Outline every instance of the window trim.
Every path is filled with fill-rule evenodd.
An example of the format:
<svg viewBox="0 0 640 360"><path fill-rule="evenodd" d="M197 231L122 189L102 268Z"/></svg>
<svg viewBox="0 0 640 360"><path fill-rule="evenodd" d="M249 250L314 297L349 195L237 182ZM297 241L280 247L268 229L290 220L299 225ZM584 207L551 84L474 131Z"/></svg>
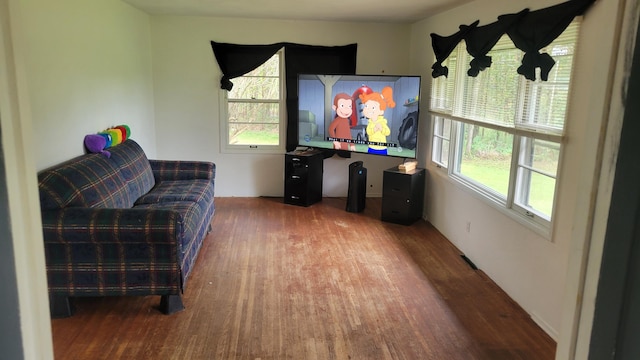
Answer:
<svg viewBox="0 0 640 360"><path fill-rule="evenodd" d="M219 123L220 133L220 152L231 154L284 154L286 151L287 120L286 91L285 56L283 47L274 54L280 56L279 67L279 81L280 93L279 100L275 100L253 101L249 99L243 102L249 103L253 102L260 103L278 103L279 107L279 145L235 145L229 144L229 128L228 115L229 101L228 96L229 92L225 90L219 91L219 107L220 119Z"/></svg>
<svg viewBox="0 0 640 360"><path fill-rule="evenodd" d="M520 141L522 136L530 138L545 140L549 137L554 139L555 135L547 134L533 134L529 133L525 135L512 133L513 139L511 163L510 169L516 169L510 172L509 187L505 200L491 189L477 182L460 175L453 171L459 145L459 127L461 121L452 116L429 111L432 120L436 116L451 120L451 135L449 143L448 167L433 160L433 146L429 147L428 160L436 169L435 173L465 192L471 194L477 199L489 205L496 210L530 229L547 240L553 242L551 236L554 228L555 216L552 215L550 220L546 220L543 216L519 205L515 201L515 188L517 180L517 165L520 149ZM435 136L435 121L431 120L430 139ZM561 148L558 163L558 173L562 168L562 161L563 153ZM552 206L552 214L556 213L556 207L558 198L556 194ZM559 189L559 174L556 174L555 195ZM566 138L562 137L558 144L562 148ZM510 128L508 133L516 132L514 128ZM484 126L484 124L472 123L475 125ZM536 215L531 218L530 213ZM504 129L493 129L502 131ZM530 135L540 135L534 137Z"/></svg>
<svg viewBox="0 0 640 360"><path fill-rule="evenodd" d="M509 127L493 123L489 123L472 119L458 117L447 113L434 110L429 110L428 113L432 116L442 117L456 122L460 122L505 132L509 133L515 136L523 136L553 142L561 143L565 137L565 136L557 134L545 132L540 132L530 128L519 128Z"/></svg>
<svg viewBox="0 0 640 360"><path fill-rule="evenodd" d="M455 116L462 106L462 91L455 91L464 86L468 57L461 45L450 56L455 62L455 79L452 83L453 91L450 106L446 106L448 100L437 96L449 93L444 89L438 89L435 99L431 99L428 112L431 118L430 135L431 144L427 153L429 165L436 168L435 173L444 178L451 183L553 243L552 235L555 225L560 184L559 182L563 167L564 148L567 140L566 129L570 108L571 80L568 84L568 94L566 99L563 129L559 129L552 126L528 125L528 123L516 121L512 124L505 125ZM459 164L457 160L460 137L459 129L461 124L469 124L510 134L513 138L507 195L499 194L483 185L480 181L456 174L454 170ZM540 140L558 144L558 155L556 172L552 177L555 181L553 201L548 215L517 203L518 183L521 170L520 160L523 155L521 147L527 139L531 141ZM443 149L435 149L436 142L436 117L452 121L447 165L433 159L435 153L444 153ZM525 104L532 95L524 90L541 89L551 84L546 82L538 86L521 82L519 89L524 92L519 97L515 116L523 116ZM567 29L572 32L568 36L576 35L576 47L579 37L581 18L577 16L573 22L578 25ZM569 75L572 80L575 72L576 54L574 51ZM544 176L553 175L542 172ZM532 188L527 189L531 195ZM539 172L539 168L531 171Z"/></svg>
<svg viewBox="0 0 640 360"><path fill-rule="evenodd" d="M552 206L552 215L549 221L541 215L519 205L515 200L515 188L517 180L517 171L519 159L521 137L544 140L557 137L556 135L524 132L527 134L515 134L516 129L510 128L507 132L513 135L512 156L510 169L516 169L510 172L509 187L506 200L497 194L491 189L477 182L460 175L453 171L459 145L459 136L460 122L465 122L459 120L455 117L436 112L429 111L431 118L430 138L433 140L435 128L434 116L451 120L451 133L448 152L448 167L433 160L433 146L429 147L428 160L436 169L436 173L449 182L512 219L523 225L549 241L553 242L551 235L554 228L556 208L558 198L559 180L559 173L562 168L563 148L566 138L562 137L557 143L561 147L559 155L555 186L555 194ZM472 123L475 125L484 126L484 124ZM502 131L504 129L493 129ZM532 212L535 216L531 217Z"/></svg>
<svg viewBox="0 0 640 360"><path fill-rule="evenodd" d="M516 181L516 175L512 172L510 173L509 184L509 191L505 201L500 197L495 195L491 189L487 188L481 184L467 180L466 178L455 173L453 169L458 143L457 135L459 130L459 122L452 119L451 126L451 132L449 144L449 156L448 161L451 165L447 167L433 161L431 152L434 150L430 147L429 157L430 163L436 167L435 174L454 186L496 210L501 214L524 226L547 240L553 242L551 235L553 233L555 216L551 218L551 221L542 223L533 219L526 215L526 209L518 205L513 201L516 193L510 189L515 189L511 183ZM518 161L517 156L511 156L512 163ZM431 121L431 135L433 138L433 126L435 122ZM514 143L519 141L519 137L514 135ZM558 164L558 171L561 167L562 155ZM554 199L553 206L553 212L555 213L556 202ZM556 193L558 189L558 183L556 180ZM511 207L506 205L512 203Z"/></svg>

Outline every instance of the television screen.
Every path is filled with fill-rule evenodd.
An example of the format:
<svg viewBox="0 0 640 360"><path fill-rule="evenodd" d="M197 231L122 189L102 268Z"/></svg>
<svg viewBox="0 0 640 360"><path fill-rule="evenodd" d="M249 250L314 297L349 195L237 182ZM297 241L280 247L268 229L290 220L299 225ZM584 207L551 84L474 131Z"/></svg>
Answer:
<svg viewBox="0 0 640 360"><path fill-rule="evenodd" d="M298 76L298 116L299 134L298 145L314 148L332 149L405 158L415 158L418 132L420 76L364 75L339 75L303 74Z"/></svg>

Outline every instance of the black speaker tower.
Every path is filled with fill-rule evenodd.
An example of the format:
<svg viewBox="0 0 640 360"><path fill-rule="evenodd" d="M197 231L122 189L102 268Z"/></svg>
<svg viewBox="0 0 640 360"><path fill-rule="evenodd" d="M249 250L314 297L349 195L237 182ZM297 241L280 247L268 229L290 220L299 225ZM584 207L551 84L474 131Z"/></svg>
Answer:
<svg viewBox="0 0 640 360"><path fill-rule="evenodd" d="M363 161L357 161L349 164L349 178L348 193L346 211L356 213L361 212L365 209L366 187L367 169L363 167Z"/></svg>

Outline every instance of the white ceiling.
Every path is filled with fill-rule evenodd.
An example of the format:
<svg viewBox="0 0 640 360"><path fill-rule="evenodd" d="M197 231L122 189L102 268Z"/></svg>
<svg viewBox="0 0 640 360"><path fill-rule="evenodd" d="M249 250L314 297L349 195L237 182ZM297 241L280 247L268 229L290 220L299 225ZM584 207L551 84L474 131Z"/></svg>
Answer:
<svg viewBox="0 0 640 360"><path fill-rule="evenodd" d="M411 23L437 13L473 1L471 0L122 0L150 14L161 14L251 18L274 19L367 22Z"/></svg>

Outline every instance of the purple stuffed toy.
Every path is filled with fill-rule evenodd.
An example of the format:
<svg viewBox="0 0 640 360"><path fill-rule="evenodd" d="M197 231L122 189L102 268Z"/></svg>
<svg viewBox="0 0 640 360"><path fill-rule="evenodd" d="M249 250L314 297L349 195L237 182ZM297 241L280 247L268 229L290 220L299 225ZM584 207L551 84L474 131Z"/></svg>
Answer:
<svg viewBox="0 0 640 360"><path fill-rule="evenodd" d="M111 152L104 150L107 142L104 136L98 135L86 135L84 139L84 144L88 151L92 153L98 153L102 154L108 158L110 158Z"/></svg>

